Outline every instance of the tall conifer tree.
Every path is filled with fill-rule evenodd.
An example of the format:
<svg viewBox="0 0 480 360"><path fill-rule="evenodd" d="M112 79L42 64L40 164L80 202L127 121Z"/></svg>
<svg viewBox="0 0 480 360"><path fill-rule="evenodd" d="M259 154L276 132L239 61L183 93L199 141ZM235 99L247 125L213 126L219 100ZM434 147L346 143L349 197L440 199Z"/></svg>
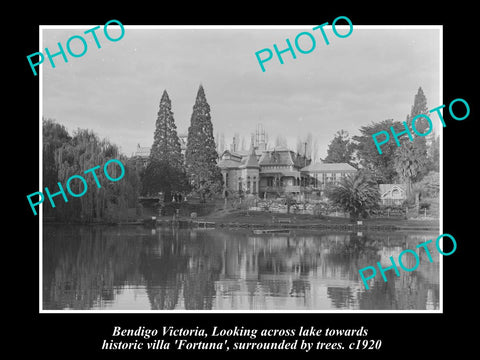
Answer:
<svg viewBox="0 0 480 360"><path fill-rule="evenodd" d="M177 132L173 114L171 107L171 102L166 90L164 90L161 99L156 124L156 128L154 134L154 140L150 154L150 160L155 160L165 162L169 165L177 169L182 169L183 164L180 141Z"/></svg>
<svg viewBox="0 0 480 360"><path fill-rule="evenodd" d="M407 187L407 194L410 195L412 191L412 186L413 182L419 181L425 174L427 170L427 150L425 137L417 135L412 131L413 141L405 140L399 140L402 145L396 149L395 156L395 168L401 180L405 182ZM414 103L411 109L411 113L407 117L406 122L410 129L412 129L412 120L418 115L423 114L428 115L427 100L422 88L420 86L414 98ZM428 122L421 117L416 120L415 125L416 130L421 134L426 133L428 126Z"/></svg>
<svg viewBox="0 0 480 360"><path fill-rule="evenodd" d="M210 107L206 99L205 92L201 84L198 91L191 118L191 123L188 131L186 155L186 171L194 191L198 193L203 201L208 197L221 193L222 187L222 176L220 170L217 165L217 156L216 147L213 134L213 126L211 120Z"/></svg>
<svg viewBox="0 0 480 360"><path fill-rule="evenodd" d="M163 192L165 201L169 202L172 198L172 192L185 190L186 176L184 172L180 141L177 133L170 99L166 90L164 90L160 102L154 135L154 141L150 152L149 161L143 179L143 192L148 193Z"/></svg>
<svg viewBox="0 0 480 360"><path fill-rule="evenodd" d="M325 163L347 163L353 166L353 160L354 146L350 139L348 132L342 129L342 130L337 131L327 150L327 156L324 160Z"/></svg>
<svg viewBox="0 0 480 360"><path fill-rule="evenodd" d="M373 122L370 124L362 126L359 130L362 135L356 135L352 137L356 154L359 160L359 166L369 170L372 174L373 178L379 183L390 183L394 182L397 175L394 164L397 146L395 142L391 141L382 146L382 154L380 154L372 142L372 135L380 131L389 129L393 126L396 132L399 133L403 127L400 122L391 119L387 119L380 122Z"/></svg>

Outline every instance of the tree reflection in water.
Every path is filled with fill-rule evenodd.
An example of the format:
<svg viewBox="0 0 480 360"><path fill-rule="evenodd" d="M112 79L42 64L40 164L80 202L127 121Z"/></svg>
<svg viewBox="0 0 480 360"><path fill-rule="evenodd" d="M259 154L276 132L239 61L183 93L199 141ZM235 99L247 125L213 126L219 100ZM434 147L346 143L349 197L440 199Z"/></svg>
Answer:
<svg viewBox="0 0 480 360"><path fill-rule="evenodd" d="M148 308L152 310L191 310L284 309L288 310L369 309L436 309L439 305L438 259L432 264L422 256L419 268L412 272L401 272L401 277L396 277L393 271L387 272L388 282L384 282L380 274L369 283L371 288L366 292L357 270L379 262L386 264L390 255L397 259L400 252L426 240L428 234L380 233L359 234L298 231L289 235L254 235L248 230L217 230L163 229L152 230L141 227L66 227L44 226L43 301L44 309L105 309L118 304L127 289L133 287L144 293ZM129 308L140 307L140 300L130 300Z"/></svg>

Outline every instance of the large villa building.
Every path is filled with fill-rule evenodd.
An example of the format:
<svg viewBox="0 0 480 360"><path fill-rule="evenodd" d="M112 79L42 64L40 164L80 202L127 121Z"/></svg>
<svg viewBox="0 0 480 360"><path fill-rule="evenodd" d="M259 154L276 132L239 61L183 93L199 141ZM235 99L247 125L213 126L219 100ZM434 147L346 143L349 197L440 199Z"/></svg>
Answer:
<svg viewBox="0 0 480 360"><path fill-rule="evenodd" d="M267 148L266 136L258 131L252 141L249 151L236 150L235 137L229 150L224 150L219 156L218 166L220 167L223 176L225 195L237 193L246 194L253 194L262 198L283 196L289 194L295 196L315 194L320 196L327 184L331 183L335 184L347 174L355 173L356 169L346 163L328 164L321 162L312 164L312 160L285 147L279 147Z"/></svg>
<svg viewBox="0 0 480 360"><path fill-rule="evenodd" d="M320 195L327 184L335 184L348 174L355 173L356 169L345 163L328 164L323 162L312 163L310 159L284 147L277 147L270 149L259 148L252 145L249 153L243 153L238 151L226 150L222 153L218 164L223 176L225 190L229 193L238 193L253 194L262 198L275 197L291 194L295 196L314 193Z"/></svg>
<svg viewBox="0 0 480 360"><path fill-rule="evenodd" d="M222 173L224 185L224 196L230 196L237 194L253 194L261 198L279 197L290 194L296 197L303 195L309 197L313 195L321 195L327 184L337 184L343 177L356 172L355 168L345 163L326 163L320 162L312 163L311 159L295 152L285 147L279 147L267 148L265 138L257 135L247 152L236 149L235 138L229 150L222 151L219 155L218 165ZM138 145L136 153L133 155L141 164L146 165L150 152L150 148ZM179 136L181 143L182 153L185 153L187 136L183 134Z"/></svg>

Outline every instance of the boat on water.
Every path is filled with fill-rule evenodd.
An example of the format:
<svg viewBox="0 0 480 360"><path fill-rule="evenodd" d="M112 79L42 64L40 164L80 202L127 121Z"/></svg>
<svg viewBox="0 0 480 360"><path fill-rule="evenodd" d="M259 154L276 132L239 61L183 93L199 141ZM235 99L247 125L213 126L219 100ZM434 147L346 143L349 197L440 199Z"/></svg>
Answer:
<svg viewBox="0 0 480 360"><path fill-rule="evenodd" d="M290 230L286 229L253 229L253 233L257 235L268 234L290 234Z"/></svg>

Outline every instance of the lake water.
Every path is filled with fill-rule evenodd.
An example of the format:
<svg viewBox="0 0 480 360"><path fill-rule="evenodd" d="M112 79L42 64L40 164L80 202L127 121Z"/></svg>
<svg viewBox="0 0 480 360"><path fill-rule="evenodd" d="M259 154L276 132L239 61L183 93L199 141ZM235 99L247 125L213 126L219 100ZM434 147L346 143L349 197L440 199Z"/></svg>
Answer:
<svg viewBox="0 0 480 360"><path fill-rule="evenodd" d="M434 247L430 247L434 262L430 264L425 252L421 251L419 268L410 272L400 271L401 276L397 277L392 269L386 273L389 282L384 282L379 272L374 280L369 281L370 289L366 290L358 273L358 269L381 262L387 268L390 256L397 260L399 253L405 249L415 249L416 245L438 236L438 232L405 233L395 232L348 233L295 230L289 234L255 235L249 230L147 228L142 226L72 226L44 225L43 244L43 310L358 310L434 310L439 308L439 256ZM407 255L402 258L405 267L414 267L413 255Z"/></svg>

